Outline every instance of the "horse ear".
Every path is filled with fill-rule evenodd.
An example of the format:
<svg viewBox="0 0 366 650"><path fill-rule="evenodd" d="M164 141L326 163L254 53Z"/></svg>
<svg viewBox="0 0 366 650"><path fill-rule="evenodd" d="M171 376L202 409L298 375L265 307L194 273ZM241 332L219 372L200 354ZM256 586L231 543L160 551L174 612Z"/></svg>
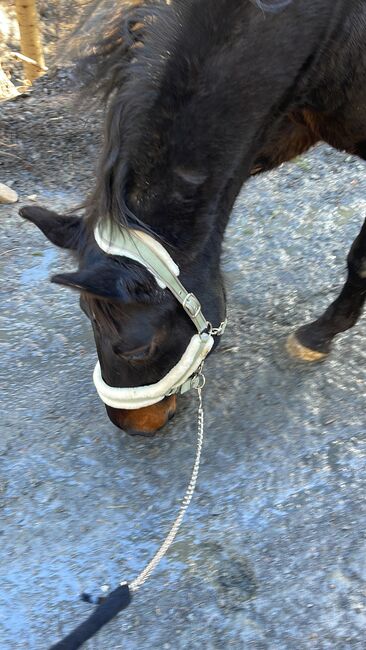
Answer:
<svg viewBox="0 0 366 650"><path fill-rule="evenodd" d="M91 268L78 271L58 274L51 277L51 282L72 288L76 290L86 292L92 295L108 299L116 299L126 301L128 294L124 284L116 273L102 265L96 265Z"/></svg>
<svg viewBox="0 0 366 650"><path fill-rule="evenodd" d="M92 295L106 299L121 301L125 303L138 302L146 303L152 300L158 289L155 281L146 270L139 271L129 268L117 269L104 263L100 263L88 268L73 272L52 275L51 282L72 288L76 290L86 292Z"/></svg>
<svg viewBox="0 0 366 650"><path fill-rule="evenodd" d="M83 225L82 219L78 217L60 215L54 212L39 206L23 206L19 212L20 216L35 224L54 245L71 250L76 250Z"/></svg>

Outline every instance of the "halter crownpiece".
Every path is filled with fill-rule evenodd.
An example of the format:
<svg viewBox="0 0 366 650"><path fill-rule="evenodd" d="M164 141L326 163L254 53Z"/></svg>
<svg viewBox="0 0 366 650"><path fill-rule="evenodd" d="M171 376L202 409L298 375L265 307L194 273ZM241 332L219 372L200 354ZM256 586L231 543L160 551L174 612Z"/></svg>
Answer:
<svg viewBox="0 0 366 650"><path fill-rule="evenodd" d="M137 409L153 405L170 395L183 393L197 387L198 373L214 342L213 336L223 334L226 326L226 319L216 330L203 315L200 302L194 294L186 290L179 278L180 269L163 246L147 233L135 229L114 227L110 221L105 222L99 221L94 231L94 236L98 245L105 253L129 258L142 264L154 277L161 289L169 289L181 305L196 327L198 334L194 335L178 363L157 383L146 386L120 388L108 385L103 379L99 362L97 362L93 375L93 380L100 398L107 405L117 409Z"/></svg>

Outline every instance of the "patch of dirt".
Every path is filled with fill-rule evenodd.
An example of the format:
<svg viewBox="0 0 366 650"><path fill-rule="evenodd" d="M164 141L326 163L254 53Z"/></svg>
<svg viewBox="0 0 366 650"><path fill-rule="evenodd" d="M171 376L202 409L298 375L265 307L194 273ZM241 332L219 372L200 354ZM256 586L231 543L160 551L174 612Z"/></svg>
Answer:
<svg viewBox="0 0 366 650"><path fill-rule="evenodd" d="M51 189L79 189L82 193L90 189L101 138L101 119L103 115L103 109L96 109L91 114L77 108L78 88L72 66L64 69L56 69L38 80L29 94L0 103L0 180L11 186L21 195L25 192L29 194L37 193L38 185Z"/></svg>

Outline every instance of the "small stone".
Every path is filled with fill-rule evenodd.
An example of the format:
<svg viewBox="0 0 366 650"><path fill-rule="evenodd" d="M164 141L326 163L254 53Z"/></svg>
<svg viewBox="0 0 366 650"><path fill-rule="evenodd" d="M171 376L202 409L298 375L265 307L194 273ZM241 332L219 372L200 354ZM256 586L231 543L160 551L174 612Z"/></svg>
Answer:
<svg viewBox="0 0 366 650"><path fill-rule="evenodd" d="M27 200L32 201L32 202L37 201L38 197L38 195L36 194L31 194L26 197Z"/></svg>
<svg viewBox="0 0 366 650"><path fill-rule="evenodd" d="M14 203L18 201L18 196L16 192L8 186L2 183L0 183L0 203L5 204Z"/></svg>

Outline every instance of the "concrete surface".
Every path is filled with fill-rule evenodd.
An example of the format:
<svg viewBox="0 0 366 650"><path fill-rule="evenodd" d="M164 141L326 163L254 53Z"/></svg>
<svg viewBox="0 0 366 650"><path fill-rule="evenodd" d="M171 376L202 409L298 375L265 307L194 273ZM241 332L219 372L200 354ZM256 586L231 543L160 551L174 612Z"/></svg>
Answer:
<svg viewBox="0 0 366 650"><path fill-rule="evenodd" d="M366 213L365 163L320 146L304 157L264 177L251 180L240 194L227 235L224 264L229 290L229 325L221 350L207 362L205 395L206 433L202 469L195 498L175 546L131 606L85 647L90 650L246 649L261 650L359 650L365 647L366 605L365 429L366 407L364 321L339 339L329 360L316 366L300 365L288 359L283 349L286 336L298 325L319 314L336 295L344 277L345 257ZM18 206L0 206L2 288L2 326L0 476L1 541L0 650L44 650L89 614L89 607L77 599L83 589L98 593L101 585L115 586L120 579L132 579L151 557L172 522L187 483L193 459L196 430L195 395L186 396L173 422L155 439L130 438L110 425L90 379L96 356L88 324L78 308L76 294L47 283L50 273L73 267L65 254L53 249L38 231L17 217ZM25 171L18 189L22 199L36 191L41 202L56 210L81 199L75 189L52 191L29 180Z"/></svg>

